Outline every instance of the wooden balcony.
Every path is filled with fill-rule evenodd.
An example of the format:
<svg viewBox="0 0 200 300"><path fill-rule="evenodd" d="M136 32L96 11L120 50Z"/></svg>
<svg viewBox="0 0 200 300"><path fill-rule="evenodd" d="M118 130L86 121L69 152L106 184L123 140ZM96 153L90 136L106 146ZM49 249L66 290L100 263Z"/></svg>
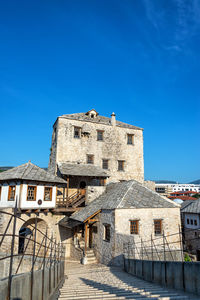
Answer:
<svg viewBox="0 0 200 300"><path fill-rule="evenodd" d="M56 206L55 211L58 212L68 212L72 211L72 212L80 209L85 206L85 196L86 192L85 189L76 189L67 191L68 192L68 196L66 196L63 192L63 195L58 195L56 201Z"/></svg>

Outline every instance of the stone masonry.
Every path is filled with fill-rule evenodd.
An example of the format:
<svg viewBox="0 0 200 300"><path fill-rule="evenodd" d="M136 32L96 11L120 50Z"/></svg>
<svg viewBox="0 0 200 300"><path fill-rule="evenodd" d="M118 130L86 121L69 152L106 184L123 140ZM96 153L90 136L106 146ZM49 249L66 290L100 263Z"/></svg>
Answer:
<svg viewBox="0 0 200 300"><path fill-rule="evenodd" d="M108 160L108 171L110 175L109 181L127 180L134 179L142 183L144 179L143 154L143 129L124 123L116 121L114 113L110 119L102 116L99 116L95 110L89 111L91 112L69 115L65 115L58 117L53 127L52 144L49 165L49 170L55 174L57 171L57 163L74 163L87 164L87 155L93 155L94 159L94 165L98 166L102 168L102 160ZM124 161L124 171L118 171L118 160ZM80 138L74 138L74 132L75 128L80 128ZM98 131L103 131L103 140L97 140L97 135ZM128 143L128 137L132 136L132 143Z"/></svg>

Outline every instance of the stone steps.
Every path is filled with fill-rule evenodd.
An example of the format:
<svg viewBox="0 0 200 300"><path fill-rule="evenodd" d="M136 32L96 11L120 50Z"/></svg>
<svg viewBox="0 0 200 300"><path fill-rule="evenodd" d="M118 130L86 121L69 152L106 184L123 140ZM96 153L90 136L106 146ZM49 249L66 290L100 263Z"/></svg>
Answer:
<svg viewBox="0 0 200 300"><path fill-rule="evenodd" d="M64 284L59 293L59 300L78 300L91 299L95 300L102 299L108 300L117 299L128 299L145 300L149 299L154 300L154 299L167 300L180 300L199 299L187 295L184 293L166 288L160 286L135 277L116 268L112 268L96 264L88 265L77 265L70 264L70 268L67 269L67 273L68 279L66 279ZM91 249L89 253L92 253Z"/></svg>

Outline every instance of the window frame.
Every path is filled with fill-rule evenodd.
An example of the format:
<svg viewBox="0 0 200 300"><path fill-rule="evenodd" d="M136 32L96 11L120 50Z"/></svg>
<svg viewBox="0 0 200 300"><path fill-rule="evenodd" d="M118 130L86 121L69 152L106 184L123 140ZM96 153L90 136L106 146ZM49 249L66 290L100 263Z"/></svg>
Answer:
<svg viewBox="0 0 200 300"><path fill-rule="evenodd" d="M94 164L94 155L92 154L87 154L87 164ZM90 162L89 158L93 158L92 159Z"/></svg>
<svg viewBox="0 0 200 300"><path fill-rule="evenodd" d="M16 185L9 185L8 194L8 201L15 201L16 191ZM12 191L10 190L13 188L15 188L14 192L14 196L12 200L11 197L10 199Z"/></svg>
<svg viewBox="0 0 200 300"><path fill-rule="evenodd" d="M135 235L138 235L139 233L139 220L130 220L130 234L133 235L131 234ZM136 224L136 226L133 225Z"/></svg>
<svg viewBox="0 0 200 300"><path fill-rule="evenodd" d="M154 219L154 235L162 235L163 229L163 220L161 219ZM155 223L158 222L159 222L160 225L159 226L160 230L156 229L157 224Z"/></svg>
<svg viewBox="0 0 200 300"><path fill-rule="evenodd" d="M134 145L134 134L127 134L127 145ZM131 138L131 142L129 142L129 138Z"/></svg>
<svg viewBox="0 0 200 300"><path fill-rule="evenodd" d="M97 141L104 141L104 130L97 130ZM98 137L100 137L101 135L101 138ZM100 133L100 136L99 135Z"/></svg>
<svg viewBox="0 0 200 300"><path fill-rule="evenodd" d="M109 168L109 159L102 159L102 169L108 170ZM107 162L107 166L106 169L104 163Z"/></svg>
<svg viewBox="0 0 200 300"><path fill-rule="evenodd" d="M81 137L81 127L75 126L74 127L74 134L73 135L75 139L80 139ZM78 135L76 137L75 133L76 129L78 131Z"/></svg>
<svg viewBox="0 0 200 300"><path fill-rule="evenodd" d="M36 201L37 187L38 186L31 185L27 185L27 190L26 201ZM34 200L30 199L32 200L28 199L28 189L29 187L33 187L34 189Z"/></svg>
<svg viewBox="0 0 200 300"><path fill-rule="evenodd" d="M111 225L109 224L103 224L104 226L104 235L103 240L107 242L110 242L111 236Z"/></svg>
<svg viewBox="0 0 200 300"><path fill-rule="evenodd" d="M45 186L44 187L44 195L43 200L46 201L52 201L52 197L53 187ZM45 199L45 189L48 189L46 188L50 189L50 199L46 200L48 199Z"/></svg>
<svg viewBox="0 0 200 300"><path fill-rule="evenodd" d="M117 171L122 172L126 171L125 170L125 160L118 160L118 167ZM122 168L120 168L120 163L122 163Z"/></svg>

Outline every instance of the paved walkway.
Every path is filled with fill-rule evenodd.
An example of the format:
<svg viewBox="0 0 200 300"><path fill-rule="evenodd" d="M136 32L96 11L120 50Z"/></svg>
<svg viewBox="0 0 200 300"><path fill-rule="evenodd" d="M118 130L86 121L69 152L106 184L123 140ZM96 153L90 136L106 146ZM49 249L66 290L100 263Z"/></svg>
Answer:
<svg viewBox="0 0 200 300"><path fill-rule="evenodd" d="M173 299L173 300L200 299L200 297L194 297L176 290L172 290L167 288L164 288L158 285L150 283L126 273L120 269L112 267L110 268L106 266L98 264L95 264L83 266L78 263L68 263L65 273L67 275L63 286L60 290L58 299L61 300L78 299L82 300L87 299L110 299L108 300L117 299L135 299L139 300L154 299L160 299L164 300Z"/></svg>

